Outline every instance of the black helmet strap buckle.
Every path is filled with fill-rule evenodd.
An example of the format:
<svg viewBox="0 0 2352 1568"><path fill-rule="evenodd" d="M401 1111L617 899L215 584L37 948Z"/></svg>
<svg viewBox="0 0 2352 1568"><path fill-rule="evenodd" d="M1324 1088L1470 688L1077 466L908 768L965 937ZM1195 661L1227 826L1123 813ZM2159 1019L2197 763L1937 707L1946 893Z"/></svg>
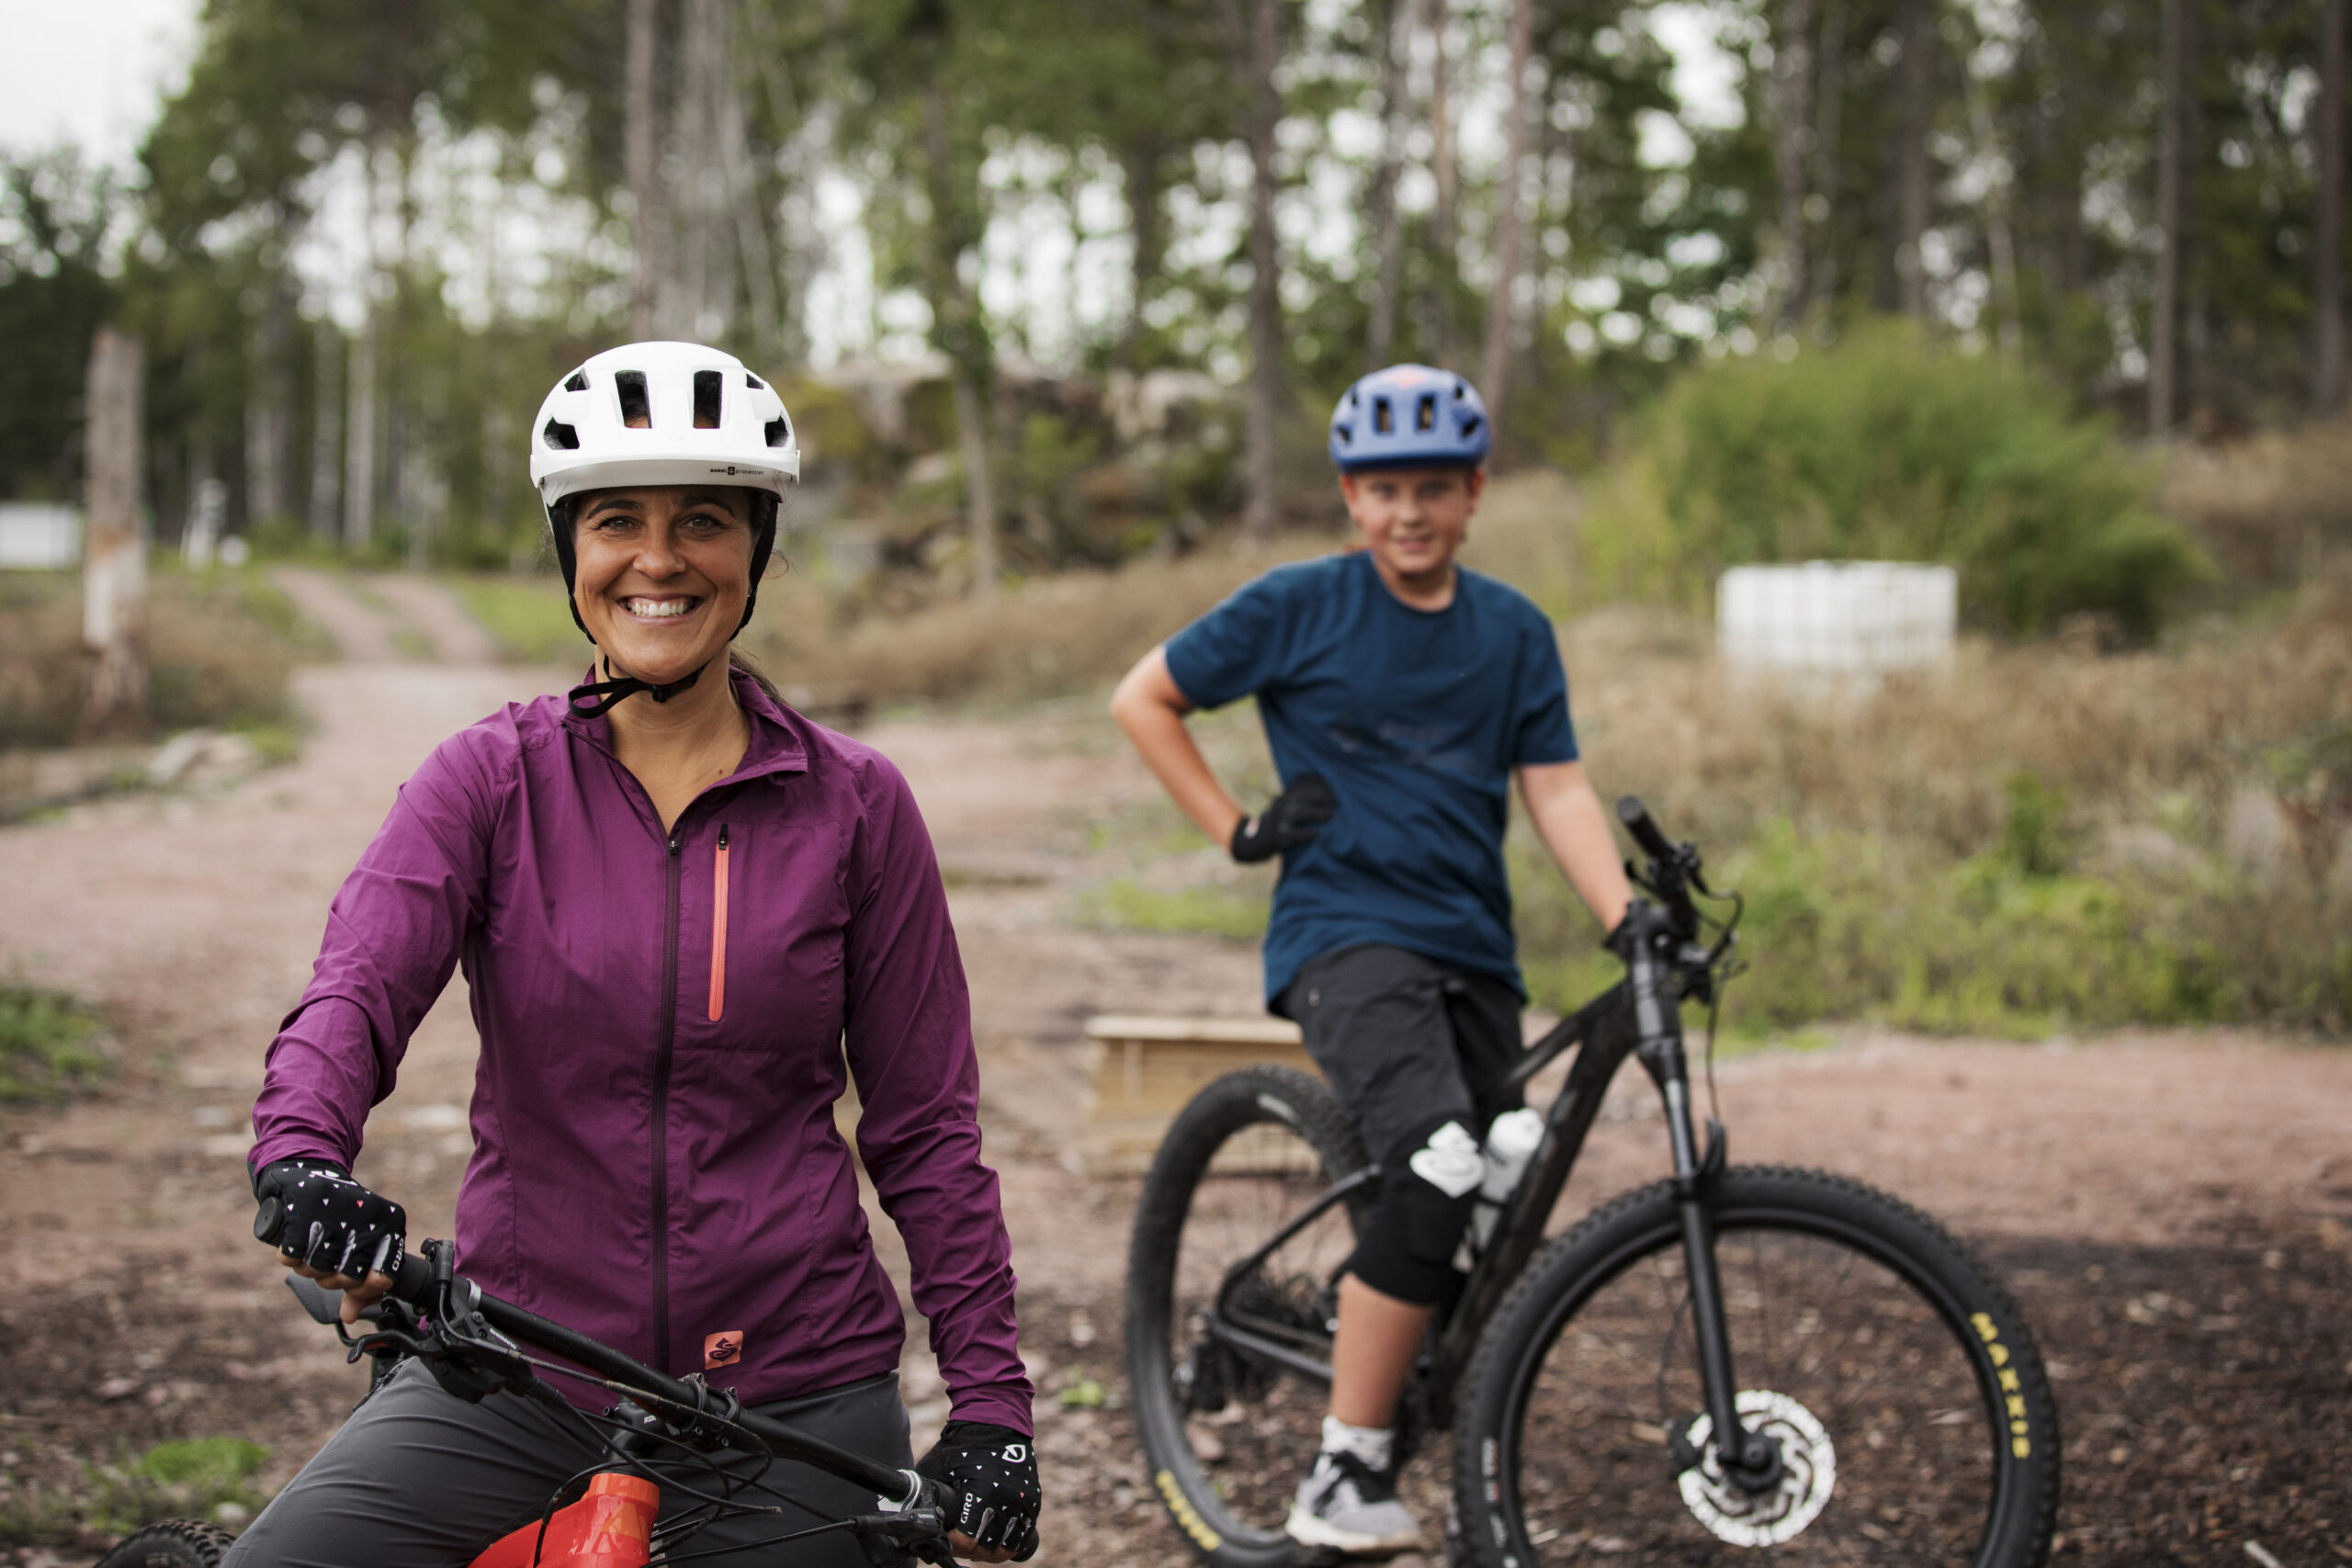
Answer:
<svg viewBox="0 0 2352 1568"><path fill-rule="evenodd" d="M581 684L571 689L566 697L571 713L586 719L601 716L624 699L642 691L657 704L664 704L673 696L695 685L707 664L669 683L656 684L628 676Z"/></svg>

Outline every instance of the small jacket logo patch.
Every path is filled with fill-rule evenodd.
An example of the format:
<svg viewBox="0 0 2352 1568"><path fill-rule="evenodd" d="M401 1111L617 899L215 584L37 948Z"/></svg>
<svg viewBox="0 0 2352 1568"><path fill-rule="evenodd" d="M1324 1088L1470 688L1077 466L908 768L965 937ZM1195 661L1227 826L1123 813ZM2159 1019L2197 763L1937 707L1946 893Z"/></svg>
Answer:
<svg viewBox="0 0 2352 1568"><path fill-rule="evenodd" d="M714 1370L737 1363L741 1359L744 1338L742 1331L725 1331L707 1336L705 1343L705 1371Z"/></svg>

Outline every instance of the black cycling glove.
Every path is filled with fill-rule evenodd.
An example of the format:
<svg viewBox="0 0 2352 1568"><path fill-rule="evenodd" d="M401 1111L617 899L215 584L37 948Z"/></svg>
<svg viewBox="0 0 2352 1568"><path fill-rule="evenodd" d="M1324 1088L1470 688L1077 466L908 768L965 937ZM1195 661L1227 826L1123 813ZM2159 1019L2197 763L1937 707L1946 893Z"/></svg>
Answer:
<svg viewBox="0 0 2352 1568"><path fill-rule="evenodd" d="M983 1422L949 1421L936 1445L916 1464L916 1472L957 1493L949 1522L984 1550L1005 1550L1017 1561L1026 1562L1038 1548L1037 1522L1042 1495L1032 1438L1011 1428Z"/></svg>
<svg viewBox="0 0 2352 1568"><path fill-rule="evenodd" d="M1256 817L1245 818L1236 828L1229 848L1235 861L1245 863L1260 863L1313 840L1320 828L1335 817L1339 804L1329 784L1318 775L1302 775Z"/></svg>
<svg viewBox="0 0 2352 1568"><path fill-rule="evenodd" d="M396 1275L404 1256L405 1213L401 1206L366 1189L331 1162L300 1156L273 1162L256 1175L254 1187L260 1204L254 1225L254 1237L321 1272L362 1280L369 1271Z"/></svg>

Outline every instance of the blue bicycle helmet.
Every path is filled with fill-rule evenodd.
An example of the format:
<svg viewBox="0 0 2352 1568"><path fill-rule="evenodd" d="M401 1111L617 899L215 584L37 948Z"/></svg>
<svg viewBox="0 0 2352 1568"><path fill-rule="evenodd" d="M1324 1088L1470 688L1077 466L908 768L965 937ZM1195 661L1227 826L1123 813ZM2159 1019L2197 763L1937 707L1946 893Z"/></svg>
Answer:
<svg viewBox="0 0 2352 1568"><path fill-rule="evenodd" d="M1340 399L1330 422L1329 447L1331 459L1343 474L1378 468L1453 465L1475 467L1484 462L1491 447L1490 423L1479 394L1464 377L1418 364L1401 364L1360 378Z"/></svg>

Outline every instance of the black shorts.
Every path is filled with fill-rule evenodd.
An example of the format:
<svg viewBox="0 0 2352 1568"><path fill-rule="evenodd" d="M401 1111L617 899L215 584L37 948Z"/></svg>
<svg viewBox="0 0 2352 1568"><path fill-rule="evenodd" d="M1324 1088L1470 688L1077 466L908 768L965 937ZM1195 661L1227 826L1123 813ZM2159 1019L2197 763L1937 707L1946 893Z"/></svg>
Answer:
<svg viewBox="0 0 2352 1568"><path fill-rule="evenodd" d="M1523 1104L1521 1092L1503 1081L1523 1055L1520 996L1510 985L1493 976L1459 969L1400 947L1369 944L1335 950L1309 960L1278 998L1278 1010L1301 1025L1306 1048L1359 1127L1368 1154L1385 1163L1400 1154L1405 1139L1420 1140L1434 1123L1451 1116L1481 1141L1494 1117Z"/></svg>

